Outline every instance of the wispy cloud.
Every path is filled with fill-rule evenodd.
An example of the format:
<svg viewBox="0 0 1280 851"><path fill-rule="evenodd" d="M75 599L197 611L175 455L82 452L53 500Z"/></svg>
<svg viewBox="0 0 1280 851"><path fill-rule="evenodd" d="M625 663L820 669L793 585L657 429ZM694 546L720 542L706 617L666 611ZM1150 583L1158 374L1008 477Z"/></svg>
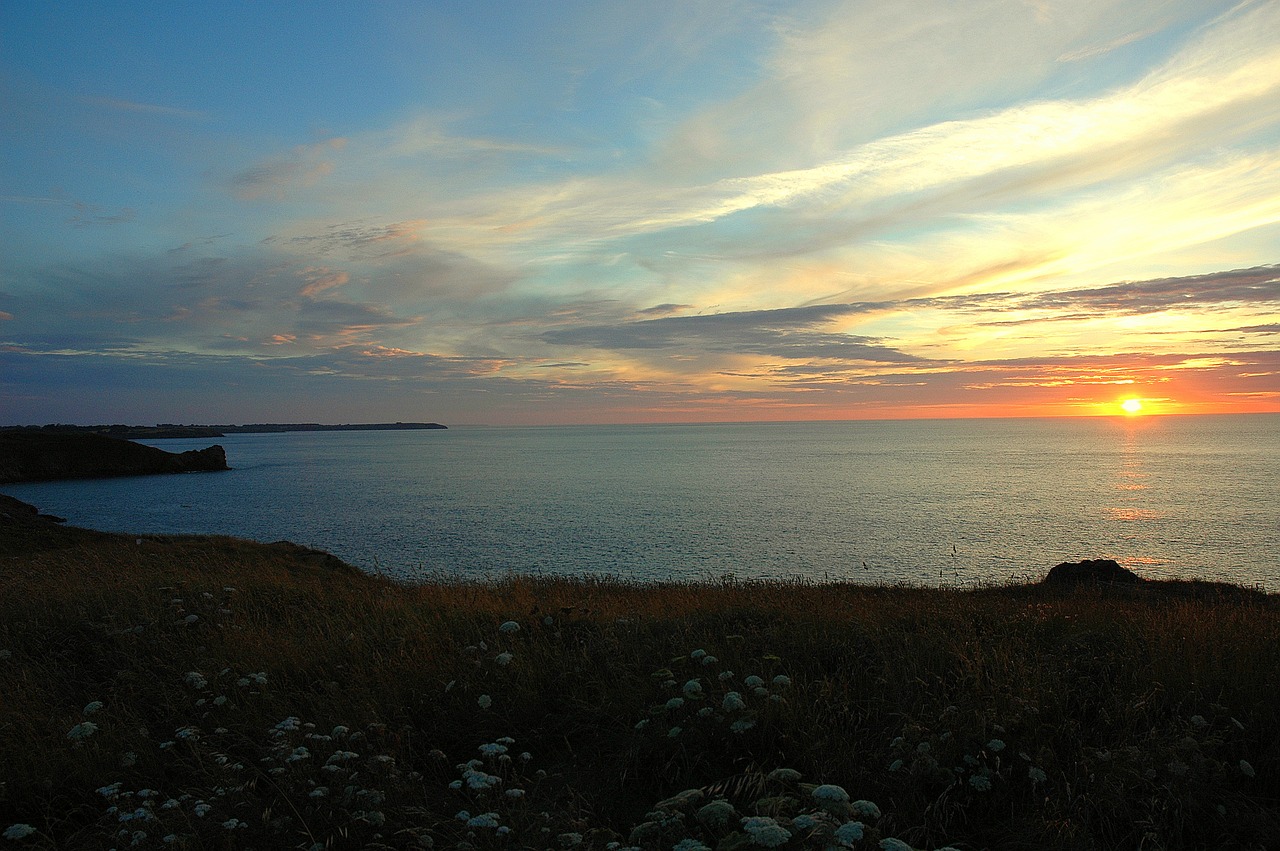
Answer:
<svg viewBox="0 0 1280 851"><path fill-rule="evenodd" d="M119 111L185 119L187 120L204 121L211 117L206 112L199 110L194 110L107 97L87 97L84 102L97 106Z"/></svg>

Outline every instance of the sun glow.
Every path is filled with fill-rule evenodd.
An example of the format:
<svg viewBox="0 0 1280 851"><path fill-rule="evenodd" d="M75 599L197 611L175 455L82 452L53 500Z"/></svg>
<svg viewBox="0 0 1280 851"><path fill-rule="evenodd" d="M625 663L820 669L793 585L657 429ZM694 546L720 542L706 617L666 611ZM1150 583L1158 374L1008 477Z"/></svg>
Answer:
<svg viewBox="0 0 1280 851"><path fill-rule="evenodd" d="M1140 415L1143 411L1143 405L1141 400L1137 398L1127 398L1120 403L1120 406L1125 415L1130 416Z"/></svg>

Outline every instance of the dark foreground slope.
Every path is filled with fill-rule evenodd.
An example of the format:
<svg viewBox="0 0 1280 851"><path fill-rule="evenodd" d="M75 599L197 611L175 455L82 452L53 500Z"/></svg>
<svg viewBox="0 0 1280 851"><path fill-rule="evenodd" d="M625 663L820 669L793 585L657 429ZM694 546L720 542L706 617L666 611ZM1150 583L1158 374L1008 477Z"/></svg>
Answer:
<svg viewBox="0 0 1280 851"><path fill-rule="evenodd" d="M125 440L95 434L51 433L28 430L1 430L0 435L0 484L17 482L224 470L228 469L224 449L217 445L201 450L173 453Z"/></svg>
<svg viewBox="0 0 1280 851"><path fill-rule="evenodd" d="M0 516L0 829L26 835L13 848L604 848L609 842L667 851L687 839L715 849L850 847L875 850L889 837L919 848L1265 848L1280 834L1280 610L1268 595L1170 596L1111 588L1029 586L968 591L742 582L655 585L545 578L405 587L356 572L326 555L285 544L263 545L222 538L121 537L67 529L11 511Z"/></svg>

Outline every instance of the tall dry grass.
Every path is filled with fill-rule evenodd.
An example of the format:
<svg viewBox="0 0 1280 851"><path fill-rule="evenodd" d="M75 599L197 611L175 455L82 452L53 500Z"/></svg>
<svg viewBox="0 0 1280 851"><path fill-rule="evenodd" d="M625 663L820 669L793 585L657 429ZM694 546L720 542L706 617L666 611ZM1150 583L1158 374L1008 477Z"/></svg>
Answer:
<svg viewBox="0 0 1280 851"><path fill-rule="evenodd" d="M487 583L437 582L411 588L366 576L303 550L222 540L95 537L7 550L0 564L0 828L18 827L1 848L349 848L634 846L647 848L874 847L891 837L918 848L1263 848L1280 836L1280 608L1265 594L1060 592L1036 586L960 591L741 581L642 585L613 580L514 577ZM877 808L822 798L832 785Z"/></svg>

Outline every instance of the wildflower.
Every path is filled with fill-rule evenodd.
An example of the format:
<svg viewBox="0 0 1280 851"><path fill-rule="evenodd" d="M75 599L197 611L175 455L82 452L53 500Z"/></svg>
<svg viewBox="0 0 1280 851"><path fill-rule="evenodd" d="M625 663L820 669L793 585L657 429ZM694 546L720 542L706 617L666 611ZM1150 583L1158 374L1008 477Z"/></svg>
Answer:
<svg viewBox="0 0 1280 851"><path fill-rule="evenodd" d="M823 784L815 788L812 793L813 798L821 804L839 804L850 802L850 797L846 791L842 787L831 784Z"/></svg>
<svg viewBox="0 0 1280 851"><path fill-rule="evenodd" d="M524 762L528 762L531 761L532 757L531 753L527 752L523 752L519 755L519 759Z"/></svg>
<svg viewBox="0 0 1280 851"><path fill-rule="evenodd" d="M969 785L979 792L986 792L991 790L992 786L990 779L986 776L981 774L976 774L969 777Z"/></svg>
<svg viewBox="0 0 1280 851"><path fill-rule="evenodd" d="M904 763L902 759L894 759L888 767L889 772L896 772L902 770L904 767Z"/></svg>
<svg viewBox="0 0 1280 851"><path fill-rule="evenodd" d="M467 827L492 828L499 827L498 816L497 812L489 812L474 816L469 818L466 822Z"/></svg>
<svg viewBox="0 0 1280 851"><path fill-rule="evenodd" d="M479 752L484 756L494 756L507 753L508 749L505 745L494 742L483 744L478 747Z"/></svg>
<svg viewBox="0 0 1280 851"><path fill-rule="evenodd" d="M112 798L116 796L120 793L122 784L120 782L116 782L96 789L97 793L107 798Z"/></svg>
<svg viewBox="0 0 1280 851"><path fill-rule="evenodd" d="M757 686L752 689L753 694L759 697L763 697L768 695L769 693L767 688L763 686Z"/></svg>
<svg viewBox="0 0 1280 851"><path fill-rule="evenodd" d="M763 679L755 675L749 675L744 681L744 683L747 687L752 688L760 687L764 685Z"/></svg>
<svg viewBox="0 0 1280 851"><path fill-rule="evenodd" d="M819 825L819 820L811 814L802 814L795 816L792 820L793 827L803 830L811 830Z"/></svg>
<svg viewBox="0 0 1280 851"><path fill-rule="evenodd" d="M1204 717L1198 714L1191 716L1190 721L1193 726L1200 729L1207 727L1208 723Z"/></svg>
<svg viewBox="0 0 1280 851"><path fill-rule="evenodd" d="M772 683L773 687L780 689L784 689L790 687L792 683L791 679L785 675L779 674L773 678Z"/></svg>
<svg viewBox="0 0 1280 851"><path fill-rule="evenodd" d="M854 843L861 841L863 839L865 826L862 822L854 821L850 821L841 825L834 831L833 836L838 843L846 847L852 847Z"/></svg>
<svg viewBox="0 0 1280 851"><path fill-rule="evenodd" d="M885 838L880 841L879 846L882 851L914 851L910 845L903 841L895 838Z"/></svg>
<svg viewBox="0 0 1280 851"><path fill-rule="evenodd" d="M567 848L576 846L581 844L583 840L582 834L574 832L560 833L557 838L561 845Z"/></svg>
<svg viewBox="0 0 1280 851"><path fill-rule="evenodd" d="M1028 776L1033 785L1043 783L1047 781L1047 775L1043 770L1035 766L1031 766L1028 770Z"/></svg>
<svg viewBox="0 0 1280 851"><path fill-rule="evenodd" d="M725 670L720 672L717 676L718 679L722 681L728 681L734 677L734 672L730 670Z"/></svg>
<svg viewBox="0 0 1280 851"><path fill-rule="evenodd" d="M492 788L501 783L501 778L497 776L478 771L470 770L464 774L464 778L468 787L474 790L480 791Z"/></svg>
<svg viewBox="0 0 1280 851"><path fill-rule="evenodd" d="M511 799L519 799L525 795L525 790L517 788L513 788L505 790L504 795Z"/></svg>
<svg viewBox="0 0 1280 851"><path fill-rule="evenodd" d="M358 758L360 754L350 751L346 751L340 750L335 752L327 759L326 764L335 764L352 760Z"/></svg>
<svg viewBox="0 0 1280 851"><path fill-rule="evenodd" d="M874 803L868 800L862 799L851 802L850 808L854 814L862 818L872 820L879 820L882 814L880 808Z"/></svg>
<svg viewBox="0 0 1280 851"><path fill-rule="evenodd" d="M499 630L503 633L508 634L514 633L520 630L520 625L514 621L506 621L499 626Z"/></svg>
<svg viewBox="0 0 1280 851"><path fill-rule="evenodd" d="M742 825L745 832L750 836L753 843L767 847L776 847L786 844L791 837L791 833L770 817L757 816L742 819Z"/></svg>
<svg viewBox="0 0 1280 851"><path fill-rule="evenodd" d="M12 652L7 649L0 649L0 660L6 660L12 658Z"/></svg>
<svg viewBox="0 0 1280 851"><path fill-rule="evenodd" d="M715 800L701 807L696 813L696 818L700 823L709 828L715 830L725 827L733 821L737 815L735 808L726 800Z"/></svg>
<svg viewBox="0 0 1280 851"><path fill-rule="evenodd" d="M165 801L161 806L161 808L166 810L171 809L175 809L180 806L180 802L176 799L170 798Z"/></svg>
<svg viewBox="0 0 1280 851"><path fill-rule="evenodd" d="M1241 759L1239 762L1239 769L1246 777L1254 777L1256 773L1253 767L1248 761Z"/></svg>
<svg viewBox="0 0 1280 851"><path fill-rule="evenodd" d="M5 839L14 840L21 839L33 834L37 831L33 826L23 823L17 823L6 828L2 835Z"/></svg>
<svg viewBox="0 0 1280 851"><path fill-rule="evenodd" d="M668 733L668 737L673 738L677 737L681 734L682 730L681 726L674 726L669 729Z"/></svg>
<svg viewBox="0 0 1280 851"><path fill-rule="evenodd" d="M506 667L513 661L514 657L510 652L502 652L495 657L495 662L500 666Z"/></svg>
<svg viewBox="0 0 1280 851"><path fill-rule="evenodd" d="M197 739L199 736L199 731L196 727L188 725L176 730L174 734L176 739L186 740L189 739Z"/></svg>
<svg viewBox="0 0 1280 851"><path fill-rule="evenodd" d="M738 733L742 733L753 728L756 722L752 719L740 719L731 723L730 728L731 732Z"/></svg>
<svg viewBox="0 0 1280 851"><path fill-rule="evenodd" d="M699 840L687 838L682 840L674 845L672 851L711 851L711 849Z"/></svg>
<svg viewBox="0 0 1280 851"><path fill-rule="evenodd" d="M349 732L349 728L342 725L334 726L331 736L336 738L339 737L344 736Z"/></svg>
<svg viewBox="0 0 1280 851"><path fill-rule="evenodd" d="M695 679L691 679L684 684L682 691L685 696L690 699L697 699L701 697L703 693L703 688L700 682Z"/></svg>
<svg viewBox="0 0 1280 851"><path fill-rule="evenodd" d="M987 744L987 749L992 752L999 752L1005 748L1005 743L1001 740L997 738L992 738Z"/></svg>
<svg viewBox="0 0 1280 851"><path fill-rule="evenodd" d="M463 781L459 779L460 780L454 780L450 782L448 788L455 791L460 790L463 784Z"/></svg>
<svg viewBox="0 0 1280 851"><path fill-rule="evenodd" d="M286 758L286 762L295 762L311 758L311 755L308 749L304 746L299 746Z"/></svg>
<svg viewBox="0 0 1280 851"><path fill-rule="evenodd" d="M544 625L549 627L554 625L554 618L548 615L544 617L543 622Z"/></svg>
<svg viewBox="0 0 1280 851"><path fill-rule="evenodd" d="M718 660L716 656L708 655L702 658L702 664L705 666L709 666L715 664Z"/></svg>
<svg viewBox="0 0 1280 851"><path fill-rule="evenodd" d="M471 817L469 811L464 809L459 811L455 816L456 820L464 822L468 821Z"/></svg>
<svg viewBox="0 0 1280 851"><path fill-rule="evenodd" d="M487 694L481 694L477 700L477 704L483 709L489 709L492 704L492 698Z"/></svg>
<svg viewBox="0 0 1280 851"><path fill-rule="evenodd" d="M184 617L184 622L189 625L194 624L199 621L199 616L195 614L191 614Z"/></svg>
<svg viewBox="0 0 1280 851"><path fill-rule="evenodd" d="M665 703L665 709L673 711L680 708L684 705L684 700L679 697L672 697Z"/></svg>
<svg viewBox="0 0 1280 851"><path fill-rule="evenodd" d="M194 814L198 817L203 817L209 813L212 809L212 806L203 802L198 802L193 809Z"/></svg>
<svg viewBox="0 0 1280 851"><path fill-rule="evenodd" d="M67 734L67 738L76 741L86 739L91 736L98 730L98 726L92 722L86 721L76 724Z"/></svg>
<svg viewBox="0 0 1280 851"><path fill-rule="evenodd" d="M634 725L634 729L638 731L643 729L649 724L649 719L641 719Z"/></svg>
<svg viewBox="0 0 1280 851"><path fill-rule="evenodd" d="M283 732L290 731L297 731L300 726L300 720L295 716L290 716L275 725L275 730Z"/></svg>
<svg viewBox="0 0 1280 851"><path fill-rule="evenodd" d="M82 711L82 714L86 716L91 715L99 711L103 708L104 704L100 701L95 700L87 704Z"/></svg>
<svg viewBox="0 0 1280 851"><path fill-rule="evenodd" d="M741 694L735 691L727 692L722 701L722 709L727 712L739 711L745 709L745 703L742 698Z"/></svg>
<svg viewBox="0 0 1280 851"><path fill-rule="evenodd" d="M225 829L230 830L234 830L238 828L243 828L247 827L247 824L235 818L231 818L220 825Z"/></svg>
<svg viewBox="0 0 1280 851"><path fill-rule="evenodd" d="M696 649L690 653L690 658L695 661L700 660L704 658L709 654L703 649Z"/></svg>

